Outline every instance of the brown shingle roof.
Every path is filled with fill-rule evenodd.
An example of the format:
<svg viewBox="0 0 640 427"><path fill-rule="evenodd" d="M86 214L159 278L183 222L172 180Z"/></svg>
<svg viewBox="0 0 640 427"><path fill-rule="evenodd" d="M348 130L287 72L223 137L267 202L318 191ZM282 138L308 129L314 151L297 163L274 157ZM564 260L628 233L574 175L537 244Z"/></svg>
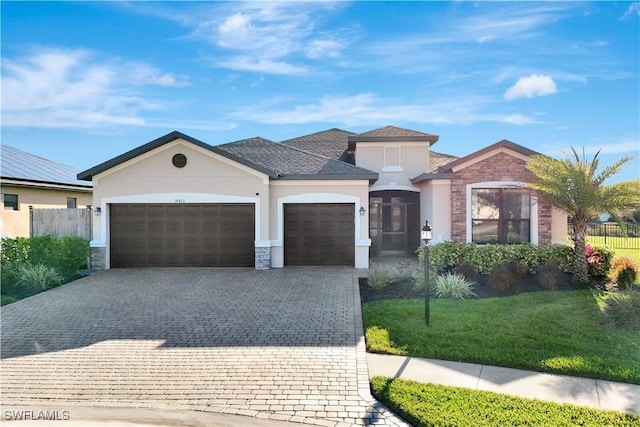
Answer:
<svg viewBox="0 0 640 427"><path fill-rule="evenodd" d="M459 157L432 151L430 151L430 164L427 173L435 173L441 168L451 162L457 159Z"/></svg>
<svg viewBox="0 0 640 427"><path fill-rule="evenodd" d="M280 179L363 179L374 180L378 179L378 174L369 170L346 163L335 159L321 156L261 138L257 137L217 146L217 148L273 172Z"/></svg>
<svg viewBox="0 0 640 427"><path fill-rule="evenodd" d="M432 145L439 140L439 136L393 126L386 126L384 127L358 134L349 136L348 139L349 144L348 151L354 151L357 142L426 142Z"/></svg>
<svg viewBox="0 0 640 427"><path fill-rule="evenodd" d="M281 142L281 144L326 157L343 161L353 164L353 156L348 151L348 137L355 133L335 128L287 140Z"/></svg>
<svg viewBox="0 0 640 427"><path fill-rule="evenodd" d="M415 137L436 136L429 134L413 130L401 128L393 126L386 126L380 128L358 134L357 136L374 137Z"/></svg>

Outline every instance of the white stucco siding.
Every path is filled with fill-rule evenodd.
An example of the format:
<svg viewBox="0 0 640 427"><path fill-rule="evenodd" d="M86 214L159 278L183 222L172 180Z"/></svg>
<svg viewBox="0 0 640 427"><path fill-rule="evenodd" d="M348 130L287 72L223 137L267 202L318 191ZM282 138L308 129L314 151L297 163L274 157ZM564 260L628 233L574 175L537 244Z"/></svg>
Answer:
<svg viewBox="0 0 640 427"><path fill-rule="evenodd" d="M421 210L420 215L422 227L427 219L432 228L433 243L438 243L451 240L451 181L447 179L438 179L425 182L421 187L420 194L420 202Z"/></svg>
<svg viewBox="0 0 640 427"><path fill-rule="evenodd" d="M371 188L371 191L392 189L401 189L412 191L411 179L425 172L429 163L429 148L426 143L418 142L364 142L357 145L356 154L356 165L379 173L379 178Z"/></svg>
<svg viewBox="0 0 640 427"><path fill-rule="evenodd" d="M561 244L568 244L567 235L568 235L567 218L567 213L561 209L553 207L552 210L551 238L551 242Z"/></svg>
<svg viewBox="0 0 640 427"><path fill-rule="evenodd" d="M247 167L231 161L217 154L181 140L176 140L110 169L94 177L94 206L102 209L99 220L94 221L94 246L106 246L108 239L108 205L114 203L254 203L256 207L256 240L258 247L260 242L268 241L269 181L267 176ZM187 163L183 168L176 168L172 163L173 156L180 153L186 155Z"/></svg>
<svg viewBox="0 0 640 427"><path fill-rule="evenodd" d="M271 239L272 255L272 266L275 268L284 267L284 204L291 203L341 203L354 204L355 242L355 268L368 268L369 250L371 243L369 236L369 220L368 203L369 182L365 180L336 181L332 180L296 180L284 181L272 181L270 192L270 220L269 231ZM365 208L365 215L360 215L360 207Z"/></svg>

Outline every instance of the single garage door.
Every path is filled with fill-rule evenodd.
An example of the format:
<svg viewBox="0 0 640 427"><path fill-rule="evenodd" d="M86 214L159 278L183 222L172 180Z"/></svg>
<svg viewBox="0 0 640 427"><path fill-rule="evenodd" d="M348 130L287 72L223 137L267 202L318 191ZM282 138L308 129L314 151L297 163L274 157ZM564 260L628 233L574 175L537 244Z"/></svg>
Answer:
<svg viewBox="0 0 640 427"><path fill-rule="evenodd" d="M354 266L355 250L355 243L354 204L284 204L284 238L285 266L339 265Z"/></svg>
<svg viewBox="0 0 640 427"><path fill-rule="evenodd" d="M110 208L110 267L149 267L164 266L171 267L194 266L254 266L254 243L255 225L253 204L112 204Z"/></svg>

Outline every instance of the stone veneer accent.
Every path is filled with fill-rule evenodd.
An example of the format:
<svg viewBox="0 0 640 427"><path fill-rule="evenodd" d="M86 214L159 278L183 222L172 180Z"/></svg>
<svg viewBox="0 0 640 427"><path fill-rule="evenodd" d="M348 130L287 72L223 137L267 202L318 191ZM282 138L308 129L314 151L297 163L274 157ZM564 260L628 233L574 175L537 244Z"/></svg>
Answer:
<svg viewBox="0 0 640 427"><path fill-rule="evenodd" d="M90 247L90 268L94 270L104 270L106 266L106 247Z"/></svg>
<svg viewBox="0 0 640 427"><path fill-rule="evenodd" d="M266 270L271 269L271 247L255 247L255 270Z"/></svg>
<svg viewBox="0 0 640 427"><path fill-rule="evenodd" d="M526 167L526 161L504 153L498 153L492 157L482 160L456 172L451 185L452 240L466 242L466 214L467 210L466 201L466 185L480 182L501 181L529 182L532 178L532 174ZM550 204L538 198L538 244L551 244L551 221L552 209Z"/></svg>

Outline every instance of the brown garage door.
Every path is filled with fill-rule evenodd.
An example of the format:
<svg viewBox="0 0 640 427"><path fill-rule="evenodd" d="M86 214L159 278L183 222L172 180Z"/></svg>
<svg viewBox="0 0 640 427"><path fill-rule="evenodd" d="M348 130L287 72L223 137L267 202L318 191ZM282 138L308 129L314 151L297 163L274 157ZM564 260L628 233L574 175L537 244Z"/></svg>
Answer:
<svg viewBox="0 0 640 427"><path fill-rule="evenodd" d="M341 265L354 266L354 237L355 233L354 214L354 204L284 204L284 239L285 265L291 266L310 265Z"/></svg>
<svg viewBox="0 0 640 427"><path fill-rule="evenodd" d="M254 204L112 204L110 208L110 267L201 266L254 266Z"/></svg>

